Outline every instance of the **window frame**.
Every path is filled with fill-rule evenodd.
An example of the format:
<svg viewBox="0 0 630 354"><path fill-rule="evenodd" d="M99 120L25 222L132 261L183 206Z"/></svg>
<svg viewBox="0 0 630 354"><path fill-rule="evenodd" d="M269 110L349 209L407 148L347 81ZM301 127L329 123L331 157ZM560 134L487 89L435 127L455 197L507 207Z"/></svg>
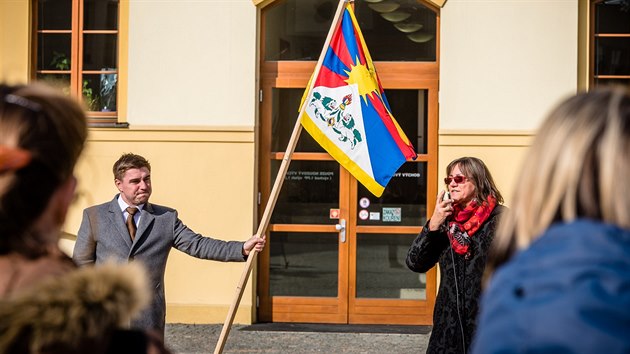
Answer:
<svg viewBox="0 0 630 354"><path fill-rule="evenodd" d="M589 17L589 49L590 55L588 56L589 68L589 87L593 88L599 85L606 85L596 81L601 80L618 80L625 81L625 85L630 85L630 71L625 75L617 75L597 74L595 69L598 63L598 54L596 42L598 38L605 38L622 39L626 38L630 39L630 33L598 33L596 24L597 18L597 13L598 5L606 0L590 0Z"/></svg>
<svg viewBox="0 0 630 354"><path fill-rule="evenodd" d="M89 127L127 127L124 117L121 117L121 83L122 63L126 64L126 57L121 59L121 54L126 48L126 42L121 41L121 28L126 28L128 14L121 0L116 0L117 8L117 25L115 29L98 30L90 29L84 29L84 18L85 0L72 0L70 25L71 29L39 29L39 12L40 0L34 0L32 5L31 72L31 81L38 81L38 75L63 74L70 75L69 90L69 95L78 99L84 104L88 121ZM90 110L83 94L83 87L84 77L88 75L99 75L101 74L116 74L116 110L104 112ZM84 35L102 35L115 36L116 50L115 54L116 66L115 70L85 70L83 66L84 52L85 47L84 40ZM39 36L49 34L65 34L70 35L71 48L69 56L70 62L70 68L66 70L49 69L39 63Z"/></svg>

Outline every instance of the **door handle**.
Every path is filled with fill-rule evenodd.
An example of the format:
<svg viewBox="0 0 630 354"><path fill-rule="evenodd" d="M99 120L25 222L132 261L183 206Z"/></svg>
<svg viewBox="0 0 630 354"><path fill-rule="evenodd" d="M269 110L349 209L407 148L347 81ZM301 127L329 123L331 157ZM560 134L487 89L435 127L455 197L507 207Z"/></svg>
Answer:
<svg viewBox="0 0 630 354"><path fill-rule="evenodd" d="M336 224L335 227L338 232L339 230L340 238L341 242L344 243L346 242L346 220L341 218L339 224Z"/></svg>

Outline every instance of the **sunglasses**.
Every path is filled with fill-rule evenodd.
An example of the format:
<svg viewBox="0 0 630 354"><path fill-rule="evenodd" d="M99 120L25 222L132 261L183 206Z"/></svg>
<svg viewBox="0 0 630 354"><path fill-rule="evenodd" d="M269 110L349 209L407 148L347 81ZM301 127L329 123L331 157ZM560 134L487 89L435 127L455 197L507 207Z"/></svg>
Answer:
<svg viewBox="0 0 630 354"><path fill-rule="evenodd" d="M444 178L444 183L448 185L449 184L453 181L455 181L455 183L459 184L463 182L467 179L467 177L458 175L458 176Z"/></svg>

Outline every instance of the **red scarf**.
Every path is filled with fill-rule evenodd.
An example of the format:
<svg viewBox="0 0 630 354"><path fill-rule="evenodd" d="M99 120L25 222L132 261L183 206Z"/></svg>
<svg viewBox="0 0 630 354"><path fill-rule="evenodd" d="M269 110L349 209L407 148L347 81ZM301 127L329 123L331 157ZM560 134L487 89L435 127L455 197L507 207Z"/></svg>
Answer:
<svg viewBox="0 0 630 354"><path fill-rule="evenodd" d="M481 226L488 218L496 205L496 198L492 196L488 196L487 200L482 202L480 206L478 201L474 198L464 209L459 205L454 205L453 220L449 222L449 227L447 233L453 249L459 254L465 255L469 253L470 238L478 231Z"/></svg>

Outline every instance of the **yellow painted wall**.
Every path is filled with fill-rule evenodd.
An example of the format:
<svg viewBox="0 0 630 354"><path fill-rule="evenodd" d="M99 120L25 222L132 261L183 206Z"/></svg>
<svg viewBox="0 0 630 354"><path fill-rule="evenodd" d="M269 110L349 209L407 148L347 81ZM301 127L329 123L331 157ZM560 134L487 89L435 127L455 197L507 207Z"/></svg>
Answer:
<svg viewBox="0 0 630 354"><path fill-rule="evenodd" d="M577 5L586 0L530 0L508 1L484 0L448 0L441 10L439 148L439 177L443 176L446 165L454 159L463 156L475 156L481 158L488 166L509 207L515 177L526 154L527 148L539 125L551 109L562 99L578 90L578 62L582 63L587 57L578 55L578 29L587 25L584 21L578 22L579 17L584 18L587 7Z"/></svg>
<svg viewBox="0 0 630 354"><path fill-rule="evenodd" d="M193 230L204 235L226 240L245 240L255 233L255 184L254 133L252 129L223 128L187 130L172 128L162 130L150 129L117 130L113 129L95 129L90 132L89 142L76 171L79 180L78 198L72 208L64 229L67 233L76 234L80 224L82 210L86 207L111 200L117 191L113 183L112 164L124 152L134 152L144 156L151 162L153 187L152 202L176 208L182 221ZM222 323L225 319L245 263L225 263L195 259L174 249L170 256L166 271L167 321L186 323ZM254 289L250 280L244 292L234 323L251 323L255 315L252 308ZM73 242L64 241L64 248L71 249Z"/></svg>
<svg viewBox="0 0 630 354"><path fill-rule="evenodd" d="M256 7L248 0L212 0L178 1L145 0L129 2L127 121L132 125L194 125L201 126L226 125L248 127L254 126L257 101L256 80L257 55L256 36Z"/></svg>
<svg viewBox="0 0 630 354"><path fill-rule="evenodd" d="M29 10L29 0L0 0L0 82L10 83L11 84L24 83L28 82L30 33Z"/></svg>
<svg viewBox="0 0 630 354"><path fill-rule="evenodd" d="M507 1L485 0L449 0L441 10L440 75L440 129L453 130L491 131L535 131L544 116L558 100L577 91L578 79L578 0L529 0Z"/></svg>
<svg viewBox="0 0 630 354"><path fill-rule="evenodd" d="M439 141L439 163L438 180L442 180L445 174L446 167L452 160L464 156L472 156L482 159L489 169L497 185L505 200L505 205L509 206L512 192L515 186L516 175L519 170L533 137L532 132L506 131L501 132L491 131L453 131L441 131Z"/></svg>

